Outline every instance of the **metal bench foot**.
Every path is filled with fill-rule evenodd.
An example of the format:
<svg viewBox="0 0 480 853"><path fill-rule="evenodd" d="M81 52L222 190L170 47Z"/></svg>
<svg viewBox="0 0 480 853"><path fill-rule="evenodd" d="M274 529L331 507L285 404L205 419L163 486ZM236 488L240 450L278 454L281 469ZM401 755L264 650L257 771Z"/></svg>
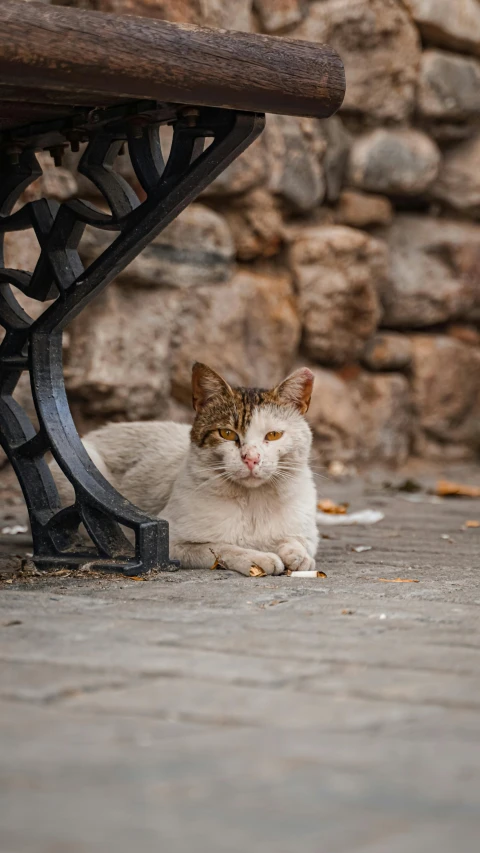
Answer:
<svg viewBox="0 0 480 853"><path fill-rule="evenodd" d="M0 322L6 333L0 348L0 441L19 479L29 512L34 546L34 562L41 568L64 566L72 568L88 563L93 567L139 575L152 569L174 569L177 565L169 560L167 522L146 515L125 499L101 475L83 448L71 415L65 390L62 365L62 333L68 323L261 133L265 121L262 115L209 108L188 109L150 102L90 111L79 109L76 117L17 129L0 148L0 237L2 245L5 232L34 228L42 252L33 272L6 269L0 262ZM103 194L112 212L107 214L78 199L59 204L45 199L28 203L12 214L13 206L26 187L42 174L33 152L46 147L61 154L65 144L89 141L78 168ZM86 225L119 233L110 246L85 269L76 250ZM112 168L123 145L127 143L134 170L146 197L141 203L131 188ZM45 457L50 451L75 490L75 503L63 509ZM29 373L39 425L38 432L13 394L23 370ZM35 322L20 306L10 286L39 301L55 300ZM174 125L171 153L164 163L159 140L159 125L168 121ZM87 546L78 531L82 523L92 543ZM121 525L134 532L134 546L124 534ZM205 140L213 140L205 150Z"/></svg>

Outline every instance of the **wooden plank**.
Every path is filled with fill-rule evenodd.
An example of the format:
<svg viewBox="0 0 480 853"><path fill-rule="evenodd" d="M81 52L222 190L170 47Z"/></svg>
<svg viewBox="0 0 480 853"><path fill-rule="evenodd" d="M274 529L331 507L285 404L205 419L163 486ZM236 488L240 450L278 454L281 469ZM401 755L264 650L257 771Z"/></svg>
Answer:
<svg viewBox="0 0 480 853"><path fill-rule="evenodd" d="M242 110L324 118L334 113L342 103L345 90L345 77L342 61L330 46L260 35L207 29L136 17L123 17L60 7L3 0L0 6L0 78L3 86L14 87L20 101L43 103L48 92L48 103L84 104L92 97L94 107L110 102L147 98L167 102L232 108Z"/></svg>

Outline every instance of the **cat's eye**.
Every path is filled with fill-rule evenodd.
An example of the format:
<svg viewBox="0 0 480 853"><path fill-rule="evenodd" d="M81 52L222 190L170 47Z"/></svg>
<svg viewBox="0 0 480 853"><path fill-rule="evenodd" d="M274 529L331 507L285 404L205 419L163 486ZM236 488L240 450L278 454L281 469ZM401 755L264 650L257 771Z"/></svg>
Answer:
<svg viewBox="0 0 480 853"><path fill-rule="evenodd" d="M230 429L219 429L218 431L221 438L227 441L235 441L239 438L236 432Z"/></svg>
<svg viewBox="0 0 480 853"><path fill-rule="evenodd" d="M274 441L278 440L283 436L283 432L277 431L271 431L266 434L265 439L267 441Z"/></svg>

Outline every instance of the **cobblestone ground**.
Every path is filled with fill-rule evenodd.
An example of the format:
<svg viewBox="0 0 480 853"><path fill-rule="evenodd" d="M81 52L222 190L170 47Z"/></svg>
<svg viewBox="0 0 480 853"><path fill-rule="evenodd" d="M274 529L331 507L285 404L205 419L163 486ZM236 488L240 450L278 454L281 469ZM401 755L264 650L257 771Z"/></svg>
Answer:
<svg viewBox="0 0 480 853"><path fill-rule="evenodd" d="M225 572L184 571L156 576L144 582L114 577L21 575L16 555L29 550L28 537L3 535L0 592L0 853L192 853L474 853L480 836L480 638L479 528L463 529L467 520L480 520L480 500L434 498L424 490L413 495L382 487L378 479L337 485L319 481L324 496L350 500L353 509L381 507L386 519L373 527L326 528L318 559L327 579L244 578ZM2 527L19 520L21 507L7 477L3 482ZM479 469L453 472L465 482L480 483ZM437 473L426 471L419 477L425 487L432 484ZM388 583L379 579L415 579L419 583ZM351 550L360 545L372 546L368 552Z"/></svg>

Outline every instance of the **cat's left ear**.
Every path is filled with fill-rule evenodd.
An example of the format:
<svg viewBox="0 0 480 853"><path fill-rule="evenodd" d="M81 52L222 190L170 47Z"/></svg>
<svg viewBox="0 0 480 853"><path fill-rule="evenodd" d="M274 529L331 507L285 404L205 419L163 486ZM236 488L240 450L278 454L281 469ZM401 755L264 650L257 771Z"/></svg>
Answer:
<svg viewBox="0 0 480 853"><path fill-rule="evenodd" d="M306 414L310 405L311 398L314 380L314 375L310 369L303 367L293 373L278 386L274 389L273 393L280 404L289 405L293 406L302 414Z"/></svg>

